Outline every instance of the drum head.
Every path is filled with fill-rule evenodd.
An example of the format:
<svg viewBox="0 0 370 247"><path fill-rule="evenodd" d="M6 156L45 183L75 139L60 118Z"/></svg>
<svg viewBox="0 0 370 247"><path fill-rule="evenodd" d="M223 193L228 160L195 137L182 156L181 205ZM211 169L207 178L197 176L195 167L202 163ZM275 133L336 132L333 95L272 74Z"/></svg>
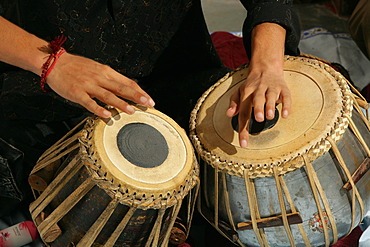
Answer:
<svg viewBox="0 0 370 247"><path fill-rule="evenodd" d="M284 77L292 94L292 106L291 113L287 119L279 118L274 126L255 135L250 135L247 149L239 146L237 127L233 126L232 119L226 116L230 97L245 80L248 73L248 67L241 68L227 75L207 91L198 102L192 114L191 129L191 137L197 149L211 165L227 170L229 174L241 176L244 169L248 169L253 177L272 175L272 166L278 166L281 173L294 170L302 166L304 161L298 156L307 153L311 161L326 151L331 146L324 141L327 136L334 134L334 139L338 140L342 133L338 128L347 128L347 123L344 119L343 114L350 114L352 109L352 103L348 96L350 92L346 80L327 65L312 59L287 57L284 66ZM281 104L276 108L281 112Z"/></svg>
<svg viewBox="0 0 370 247"><path fill-rule="evenodd" d="M112 109L112 117L106 120L98 118L94 120L94 124L91 128L87 128L88 136L91 136L90 146L88 152L92 158L96 160L94 165L98 167L99 176L104 177L113 184L120 187L126 193L133 194L138 198L142 196L145 198L152 197L164 197L171 196L175 193L185 194L183 190L190 190L194 185L194 179L197 179L197 167L192 146L184 130L177 125L171 118L153 109L142 109L136 108L136 111L132 116Z"/></svg>

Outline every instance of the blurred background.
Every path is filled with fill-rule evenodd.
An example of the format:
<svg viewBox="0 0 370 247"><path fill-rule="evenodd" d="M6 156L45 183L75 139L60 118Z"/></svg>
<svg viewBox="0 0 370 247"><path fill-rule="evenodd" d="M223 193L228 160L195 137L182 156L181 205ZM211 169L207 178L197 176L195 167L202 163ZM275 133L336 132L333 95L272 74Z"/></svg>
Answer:
<svg viewBox="0 0 370 247"><path fill-rule="evenodd" d="M348 32L348 19L357 4L358 0L294 0L294 7L300 18L300 22L302 30L308 29L314 27L321 26L333 32ZM210 32L221 31L237 32L241 31L242 24L247 14L239 0L202 0L202 4L207 24Z"/></svg>

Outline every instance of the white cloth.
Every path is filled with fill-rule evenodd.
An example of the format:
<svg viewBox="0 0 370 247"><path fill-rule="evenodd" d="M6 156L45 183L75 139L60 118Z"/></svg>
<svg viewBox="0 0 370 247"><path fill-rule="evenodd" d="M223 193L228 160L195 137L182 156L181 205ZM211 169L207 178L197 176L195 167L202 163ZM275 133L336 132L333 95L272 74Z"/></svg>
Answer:
<svg viewBox="0 0 370 247"><path fill-rule="evenodd" d="M23 212L17 210L10 215L5 216L1 218L0 219L0 230L2 230L9 227L21 222L28 220L32 220L25 216ZM27 245L21 246L24 247L43 247L44 245L39 237L36 240L31 243ZM1 247L1 243L0 245Z"/></svg>
<svg viewBox="0 0 370 247"><path fill-rule="evenodd" d="M357 87L361 90L370 83L370 62L367 58L361 51L348 33L330 33L325 29L320 27L316 27L301 32L301 38L299 46L302 53L304 53L316 56L327 61L341 64L349 73L350 77Z"/></svg>
<svg viewBox="0 0 370 247"><path fill-rule="evenodd" d="M315 56L330 62L340 63L348 72L352 80L360 91L370 83L370 62L358 47L351 37L349 33L330 33L325 28L319 27L309 29L301 31L301 38L299 46L301 52ZM230 32L236 36L242 37L242 32Z"/></svg>

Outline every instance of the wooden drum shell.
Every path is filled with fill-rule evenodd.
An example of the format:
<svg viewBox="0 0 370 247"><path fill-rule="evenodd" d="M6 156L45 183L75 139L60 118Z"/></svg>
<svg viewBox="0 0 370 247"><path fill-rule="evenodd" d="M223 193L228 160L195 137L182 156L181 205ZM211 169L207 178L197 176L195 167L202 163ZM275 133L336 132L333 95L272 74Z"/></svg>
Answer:
<svg viewBox="0 0 370 247"><path fill-rule="evenodd" d="M44 243L50 246L135 246L167 246L170 241L172 229L177 217L181 217L185 228L189 229L197 195L199 182L199 169L190 142L186 137L185 132L174 123L171 119L155 110L144 110L137 108L140 115L149 115L149 119L158 118L174 127L185 144L186 152L183 156L192 158L181 165L173 164L174 169L179 169L178 174L185 177L180 184L175 178L172 182L165 181L162 190L159 182L152 189L149 183L145 189L145 181L140 181L136 184L116 179L121 174L109 174L112 169L104 163L103 150L96 148L96 143L90 146L90 140L98 142L96 130L105 125L104 121L94 118L88 118L43 154L31 174L37 177L44 168L51 164L55 164L55 160L60 160L60 166L54 172L54 179L42 191L38 190L41 186L34 186L35 201L30 205L30 211ZM112 109L113 115L121 115L116 121L125 121L126 115ZM29 179L32 187L32 181L45 180L41 179ZM113 160L111 166L115 165Z"/></svg>

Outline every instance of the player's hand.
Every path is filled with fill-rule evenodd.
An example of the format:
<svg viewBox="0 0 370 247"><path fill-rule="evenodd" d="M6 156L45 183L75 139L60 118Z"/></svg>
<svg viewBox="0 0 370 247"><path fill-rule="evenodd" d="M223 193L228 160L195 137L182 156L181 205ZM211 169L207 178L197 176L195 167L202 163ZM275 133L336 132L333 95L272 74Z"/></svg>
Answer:
<svg viewBox="0 0 370 247"><path fill-rule="evenodd" d="M238 118L239 132L239 141L241 147L246 147L248 143L249 137L248 127L251 119L252 107L254 108L254 117L259 123L266 119L270 120L275 117L275 108L277 103L282 103L282 110L281 114L283 118L288 117L291 106L291 97L289 88L288 88L283 76L283 70L272 68L273 69L259 70L251 70L246 80L230 98L230 104L226 114L227 116L231 117L239 114Z"/></svg>
<svg viewBox="0 0 370 247"><path fill-rule="evenodd" d="M101 117L106 118L112 114L94 100L97 99L106 104L117 108L128 114L133 114L135 110L122 98L147 107L153 107L155 103L149 95L143 90L139 86L136 82L128 78L117 72L108 66L87 58L66 53L64 53L59 59L51 72L47 78L47 84L57 93L64 98L81 105L91 112Z"/></svg>

